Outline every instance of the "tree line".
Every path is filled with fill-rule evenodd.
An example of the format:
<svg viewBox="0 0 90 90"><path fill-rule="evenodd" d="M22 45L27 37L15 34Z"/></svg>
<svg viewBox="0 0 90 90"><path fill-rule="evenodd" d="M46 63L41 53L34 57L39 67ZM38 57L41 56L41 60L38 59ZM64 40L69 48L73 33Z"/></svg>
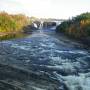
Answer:
<svg viewBox="0 0 90 90"><path fill-rule="evenodd" d="M77 16L72 18L72 19L67 20L63 22L58 26L57 25L56 32L60 32L72 37L80 39L90 37L90 13L86 12L88 13L85 13L78 15Z"/></svg>
<svg viewBox="0 0 90 90"><path fill-rule="evenodd" d="M26 16L22 14L12 15L5 12L0 12L0 33L4 32L3 33L11 32L15 32L22 31L24 26L28 25L30 23L29 19L30 21L29 17Z"/></svg>

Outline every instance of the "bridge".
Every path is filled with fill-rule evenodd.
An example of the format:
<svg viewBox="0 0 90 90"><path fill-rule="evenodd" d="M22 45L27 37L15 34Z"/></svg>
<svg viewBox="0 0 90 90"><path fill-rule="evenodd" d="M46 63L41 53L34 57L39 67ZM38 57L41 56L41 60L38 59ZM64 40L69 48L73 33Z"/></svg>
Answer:
<svg viewBox="0 0 90 90"><path fill-rule="evenodd" d="M54 26L58 26L61 22L66 21L62 19L37 19L39 20L34 20L32 24L33 24L33 26L39 29L52 27Z"/></svg>

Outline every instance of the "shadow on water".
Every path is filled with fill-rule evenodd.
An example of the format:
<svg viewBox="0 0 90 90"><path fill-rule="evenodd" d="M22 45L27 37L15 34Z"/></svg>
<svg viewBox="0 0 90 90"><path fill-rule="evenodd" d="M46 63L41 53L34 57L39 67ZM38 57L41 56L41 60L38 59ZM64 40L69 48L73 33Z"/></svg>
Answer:
<svg viewBox="0 0 90 90"><path fill-rule="evenodd" d="M13 34L7 34L3 36L0 37L0 41L5 40L15 39L19 38L23 38L29 35L25 33L15 33Z"/></svg>
<svg viewBox="0 0 90 90"><path fill-rule="evenodd" d="M38 30L36 28L30 25L28 25L24 27L23 28L21 32L12 32L4 34L1 34L0 39L0 41L5 40L15 39L27 37L27 36L32 35L32 32Z"/></svg>

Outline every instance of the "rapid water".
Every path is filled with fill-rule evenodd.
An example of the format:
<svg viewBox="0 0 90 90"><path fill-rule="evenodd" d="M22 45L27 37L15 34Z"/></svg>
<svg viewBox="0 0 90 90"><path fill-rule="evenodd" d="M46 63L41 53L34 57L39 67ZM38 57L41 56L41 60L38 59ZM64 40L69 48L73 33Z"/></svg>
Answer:
<svg viewBox="0 0 90 90"><path fill-rule="evenodd" d="M50 32L49 29L44 31L39 30L35 32L31 35L25 38L19 39L11 40L0 42L0 62L5 63L9 65L14 65L25 68L29 70L31 70L35 72L43 72L48 74L50 78L57 80L59 82L58 89L51 89L54 90L90 90L90 54L87 50L78 48L73 45L72 43L68 43L62 40L56 38L52 36L45 34L44 32ZM45 88L43 89L37 88L34 90L50 90ZM53 31L54 30L50 31L53 32ZM70 42L72 42L71 40Z"/></svg>

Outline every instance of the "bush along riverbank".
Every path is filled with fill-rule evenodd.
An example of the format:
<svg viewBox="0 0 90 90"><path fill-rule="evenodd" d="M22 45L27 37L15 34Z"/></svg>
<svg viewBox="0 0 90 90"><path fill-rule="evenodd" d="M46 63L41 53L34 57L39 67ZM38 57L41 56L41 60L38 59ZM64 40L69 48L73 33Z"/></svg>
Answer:
<svg viewBox="0 0 90 90"><path fill-rule="evenodd" d="M72 19L67 20L63 22L58 26L57 25L56 32L59 33L63 33L71 38L73 38L80 41L84 44L88 46L90 46L90 13L84 13L82 14L77 16L72 18Z"/></svg>
<svg viewBox="0 0 90 90"><path fill-rule="evenodd" d="M17 34L15 33L20 33L21 31L21 33L25 30L23 28L30 24L31 23L30 18L26 16L21 14L13 15L9 14L5 12L0 12L0 40L6 39L4 38L7 37L13 37L13 35Z"/></svg>

